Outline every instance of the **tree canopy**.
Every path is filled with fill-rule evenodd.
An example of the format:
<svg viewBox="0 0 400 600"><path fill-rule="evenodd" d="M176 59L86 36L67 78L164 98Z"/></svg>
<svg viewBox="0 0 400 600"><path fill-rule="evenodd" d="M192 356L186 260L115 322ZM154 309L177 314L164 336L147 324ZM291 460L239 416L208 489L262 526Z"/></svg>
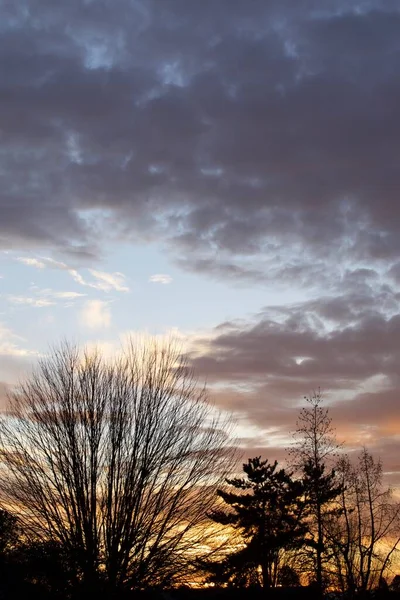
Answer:
<svg viewBox="0 0 400 600"><path fill-rule="evenodd" d="M203 386L199 385L175 343L137 345L132 342L121 356L108 361L98 353L90 353L66 344L42 360L34 374L12 394L10 410L0 422L1 461L0 484L3 500L17 516L27 535L44 542L60 544L76 564L78 580L84 589L93 591L105 585L111 590L140 589L154 585L171 585L189 571L189 555L204 545L209 534L207 513L215 504L215 487L227 472L232 454L227 433L227 424L209 403Z"/></svg>
<svg viewBox="0 0 400 600"><path fill-rule="evenodd" d="M226 574L236 570L248 573L255 570L260 573L261 584L265 589L276 584L279 571L281 554L282 550L292 549L302 544L306 530L303 518L305 509L304 498L304 488L302 482L294 479L283 469L278 469L278 462L271 463L258 457L249 459L242 467L246 477L227 479L227 483L232 487L233 491L218 490L218 494L226 507L215 511L210 515L214 521L240 530L244 541L244 546L230 554L225 560Z"/></svg>

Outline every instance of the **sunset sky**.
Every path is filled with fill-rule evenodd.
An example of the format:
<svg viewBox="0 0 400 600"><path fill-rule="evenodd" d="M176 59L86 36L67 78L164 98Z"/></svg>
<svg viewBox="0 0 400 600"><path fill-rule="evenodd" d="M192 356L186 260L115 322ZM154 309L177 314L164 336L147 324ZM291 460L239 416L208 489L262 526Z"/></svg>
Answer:
<svg viewBox="0 0 400 600"><path fill-rule="evenodd" d="M364 444L382 458L389 481L400 485L400 4L398 0L35 0L4 0L0 5L0 137L1 141L0 236L0 387L3 406L7 388L28 372L39 356L63 338L98 345L111 354L130 331L161 334L172 329L190 347L197 372L208 384L215 404L236 414L246 455L261 453L271 459L283 457L303 396L321 386L339 438L353 449Z"/></svg>

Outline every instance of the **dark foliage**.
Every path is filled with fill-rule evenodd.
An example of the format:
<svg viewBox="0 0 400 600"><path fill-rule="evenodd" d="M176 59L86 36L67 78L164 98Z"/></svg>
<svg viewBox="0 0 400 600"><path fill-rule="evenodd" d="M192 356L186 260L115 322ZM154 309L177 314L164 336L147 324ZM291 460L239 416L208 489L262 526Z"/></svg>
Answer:
<svg viewBox="0 0 400 600"><path fill-rule="evenodd" d="M306 531L303 519L305 508L303 483L292 479L292 476L283 469L278 469L276 460L272 465L267 460L262 461L260 457L250 459L242 466L246 477L226 480L236 491L219 490L218 494L230 510L222 509L211 513L211 518L218 523L231 526L240 531L244 543L243 547L231 553L219 564L210 565L210 569L214 571L212 577L214 582L226 582L237 586L250 585L260 585L265 588L276 586L279 571L281 551L293 549L302 545Z"/></svg>
<svg viewBox="0 0 400 600"><path fill-rule="evenodd" d="M289 565L282 565L282 566L278 574L278 585L285 587L296 587L300 586L300 578L298 572L294 568Z"/></svg>
<svg viewBox="0 0 400 600"><path fill-rule="evenodd" d="M292 460L294 465L303 478L305 493L309 516L309 526L308 546L312 567L311 577L315 571L315 584L321 594L327 583L325 563L328 559L324 530L324 523L326 519L332 512L332 501L340 495L342 488L337 479L334 469L328 469L327 464L335 457L338 446L331 423L328 409L323 406L321 393L318 391L308 398L306 396L307 406L301 409L295 435L297 445L291 450Z"/></svg>

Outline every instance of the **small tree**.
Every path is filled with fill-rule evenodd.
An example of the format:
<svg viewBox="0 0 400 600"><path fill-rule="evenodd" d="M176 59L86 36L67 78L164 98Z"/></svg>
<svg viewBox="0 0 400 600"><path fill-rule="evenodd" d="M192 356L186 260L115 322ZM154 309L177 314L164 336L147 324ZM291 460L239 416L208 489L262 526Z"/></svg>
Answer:
<svg viewBox="0 0 400 600"><path fill-rule="evenodd" d="M310 397L306 397L307 406L301 409L295 435L296 443L290 452L294 467L302 473L305 491L305 498L309 512L309 532L307 545L313 559L315 575L315 584L321 593L325 585L324 564L327 559L327 549L325 544L324 523L333 510L332 503L340 494L342 487L336 476L334 469L327 469L329 461L334 458L338 447L327 408L322 407L322 394L318 391Z"/></svg>
<svg viewBox="0 0 400 600"><path fill-rule="evenodd" d="M278 576L282 551L292 549L302 544L305 531L303 523L304 505L303 498L304 490L301 482L293 480L290 474L283 469L277 469L277 461L272 464L255 457L242 466L246 477L230 479L226 482L237 491L218 490L218 495L231 510L216 510L211 515L212 519L218 523L231 526L242 534L243 546L229 555L225 560L224 569L227 578L235 577L239 573L248 575L241 581L248 583L255 580L256 573L265 589L276 585Z"/></svg>
<svg viewBox="0 0 400 600"><path fill-rule="evenodd" d="M85 590L96 591L104 579L111 594L120 589L141 589L153 585L172 585L182 577L193 555L205 540L207 513L215 505L215 488L231 464L232 453L227 442L226 424L207 401L204 388L200 387L174 342L161 343L153 342L140 346L131 342L123 355L107 362L99 353L82 352L66 344L40 363L38 369L11 397L10 411L0 422L1 459L0 488L5 505L12 506L26 532L35 539L57 543L74 559L78 569L78 579Z"/></svg>

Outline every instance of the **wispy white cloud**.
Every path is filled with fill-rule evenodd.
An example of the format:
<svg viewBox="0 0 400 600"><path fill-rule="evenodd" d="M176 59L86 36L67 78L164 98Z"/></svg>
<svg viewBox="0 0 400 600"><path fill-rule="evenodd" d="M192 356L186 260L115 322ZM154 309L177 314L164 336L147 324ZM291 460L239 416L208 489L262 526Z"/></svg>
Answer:
<svg viewBox="0 0 400 600"><path fill-rule="evenodd" d="M76 271L65 263L60 261L57 261L51 258L47 257L31 258L33 257L17 257L16 260L21 263L27 266L33 267L39 269L46 269L46 268L65 271L69 272L71 275L76 273Z"/></svg>
<svg viewBox="0 0 400 600"><path fill-rule="evenodd" d="M111 312L108 303L100 300L89 300L85 303L80 315L80 320L83 325L91 329L101 329L108 328L111 323Z"/></svg>
<svg viewBox="0 0 400 600"><path fill-rule="evenodd" d="M23 338L17 335L9 328L3 323L0 323L0 355L5 356L17 356L22 357L36 355L37 353L33 351L20 347L20 342L24 342Z"/></svg>
<svg viewBox="0 0 400 600"><path fill-rule="evenodd" d="M84 279L78 272L77 270L73 269L68 269L68 272L74 280L77 283L83 286L87 286L88 284Z"/></svg>
<svg viewBox="0 0 400 600"><path fill-rule="evenodd" d="M5 297L11 304L18 305L26 305L41 308L50 306L55 304L55 302L50 300L46 298L39 298L41 297L35 298L36 297L18 296L9 295Z"/></svg>
<svg viewBox="0 0 400 600"><path fill-rule="evenodd" d="M22 306L29 306L37 308L42 308L56 305L60 301L67 301L70 303L87 295L85 294L73 291L56 291L50 288L43 289L39 289L32 285L30 289L34 295L5 295L3 296L10 304ZM64 306L69 306L72 304L67 304Z"/></svg>
<svg viewBox="0 0 400 600"><path fill-rule="evenodd" d="M74 300L81 297L85 297L86 294L73 291L56 291L48 288L39 291L38 294L47 297L57 299L61 299Z"/></svg>
<svg viewBox="0 0 400 600"><path fill-rule="evenodd" d="M105 291L109 291L113 289L117 291L124 292L128 292L129 288L126 284L126 278L122 273L118 272L112 273L102 272L91 269L89 269L90 274L98 281L95 283L86 283L92 287Z"/></svg>
<svg viewBox="0 0 400 600"><path fill-rule="evenodd" d="M38 269L42 269L49 268L68 271L70 270L70 267L66 264L48 257L41 257L37 258L31 257L17 257L16 260L21 263Z"/></svg>
<svg viewBox="0 0 400 600"><path fill-rule="evenodd" d="M45 269L46 265L44 261L36 259L37 258L21 257L17 257L16 260L28 266L31 266L40 269Z"/></svg>
<svg viewBox="0 0 400 600"><path fill-rule="evenodd" d="M125 275L119 272L109 273L92 269L87 269L95 280L91 281L86 280L78 270L69 266L65 263L46 257L35 258L25 257L18 257L17 260L26 265L39 269L43 269L47 268L67 271L75 282L82 286L88 287L106 292L113 290L121 292L129 292L129 288L126 284L126 279Z"/></svg>
<svg viewBox="0 0 400 600"><path fill-rule="evenodd" d="M151 276L150 275L149 282L153 283L168 284L172 282L172 278L170 275L166 274L155 274Z"/></svg>

